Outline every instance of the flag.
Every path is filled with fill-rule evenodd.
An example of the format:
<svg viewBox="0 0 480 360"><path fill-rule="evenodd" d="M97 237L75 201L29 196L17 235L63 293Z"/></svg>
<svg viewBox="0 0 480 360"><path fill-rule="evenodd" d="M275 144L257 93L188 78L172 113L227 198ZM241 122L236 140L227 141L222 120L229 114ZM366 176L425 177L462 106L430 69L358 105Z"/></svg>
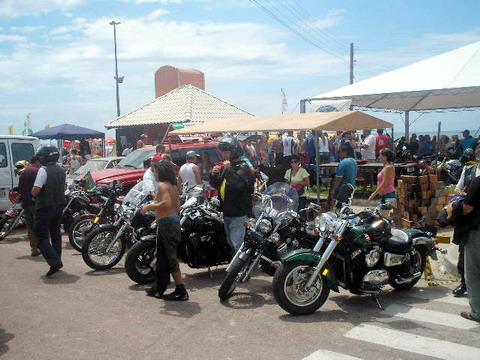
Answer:
<svg viewBox="0 0 480 360"><path fill-rule="evenodd" d="M282 87L281 91L282 95L282 114L286 113L288 111L288 107L287 98L285 93Z"/></svg>

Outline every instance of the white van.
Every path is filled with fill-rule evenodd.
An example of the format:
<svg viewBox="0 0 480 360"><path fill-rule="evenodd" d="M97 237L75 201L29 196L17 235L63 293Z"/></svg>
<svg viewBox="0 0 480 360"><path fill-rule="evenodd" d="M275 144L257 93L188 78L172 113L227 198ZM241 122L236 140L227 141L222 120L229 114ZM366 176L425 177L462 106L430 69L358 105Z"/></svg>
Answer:
<svg viewBox="0 0 480 360"><path fill-rule="evenodd" d="M10 189L18 185L18 176L14 173L16 161L25 160L30 161L33 156L37 151L40 144L39 139L35 137L10 135L0 135L0 212L6 211L11 205L8 195Z"/></svg>

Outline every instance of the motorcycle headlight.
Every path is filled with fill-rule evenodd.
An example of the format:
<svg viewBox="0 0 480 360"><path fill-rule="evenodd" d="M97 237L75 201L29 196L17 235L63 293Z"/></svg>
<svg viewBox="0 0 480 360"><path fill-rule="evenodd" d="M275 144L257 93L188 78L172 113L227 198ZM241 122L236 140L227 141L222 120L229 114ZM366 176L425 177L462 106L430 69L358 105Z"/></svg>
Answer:
<svg viewBox="0 0 480 360"><path fill-rule="evenodd" d="M324 232L328 230L329 232L331 229L333 224L332 217L329 213L324 213L315 219L315 225L318 230L323 233Z"/></svg>
<svg viewBox="0 0 480 360"><path fill-rule="evenodd" d="M380 251L376 248L374 249L372 249L365 257L365 262L367 266L367 267L371 267L375 266L378 262L380 258Z"/></svg>
<svg viewBox="0 0 480 360"><path fill-rule="evenodd" d="M259 221L256 227L256 229L260 232L264 234L268 234L272 229L272 225L270 221L266 219L263 219Z"/></svg>

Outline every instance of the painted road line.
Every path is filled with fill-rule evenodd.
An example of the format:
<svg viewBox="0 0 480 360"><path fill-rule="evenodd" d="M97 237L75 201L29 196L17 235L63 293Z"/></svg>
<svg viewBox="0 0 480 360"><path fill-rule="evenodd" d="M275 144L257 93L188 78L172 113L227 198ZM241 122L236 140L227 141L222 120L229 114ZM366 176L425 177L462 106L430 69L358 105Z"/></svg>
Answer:
<svg viewBox="0 0 480 360"><path fill-rule="evenodd" d="M473 321L462 318L459 314L453 314L442 312L411 307L398 304L393 304L386 307L383 313L393 316L411 320L435 324L465 330L469 330L477 328L480 328L479 324Z"/></svg>
<svg viewBox="0 0 480 360"><path fill-rule="evenodd" d="M362 360L359 358L343 354L330 351L326 350L318 350L301 360Z"/></svg>
<svg viewBox="0 0 480 360"><path fill-rule="evenodd" d="M480 359L480 349L464 345L428 337L421 336L387 328L366 324L361 324L347 332L344 336L351 339L363 341L399 350L447 360L476 360Z"/></svg>
<svg viewBox="0 0 480 360"><path fill-rule="evenodd" d="M469 302L467 297L454 297L453 295L447 294L442 296L436 297L438 295L433 292L429 292L420 291L416 292L409 293L409 296L419 299L445 303L450 304L464 306L469 306Z"/></svg>

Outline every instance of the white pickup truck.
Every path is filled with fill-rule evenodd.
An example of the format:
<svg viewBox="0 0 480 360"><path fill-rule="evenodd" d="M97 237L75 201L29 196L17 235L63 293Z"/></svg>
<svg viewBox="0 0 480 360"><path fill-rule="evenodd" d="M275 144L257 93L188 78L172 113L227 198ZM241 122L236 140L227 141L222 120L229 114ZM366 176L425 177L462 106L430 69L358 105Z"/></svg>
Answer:
<svg viewBox="0 0 480 360"><path fill-rule="evenodd" d="M0 212L6 211L11 205L8 196L10 189L18 185L18 177L15 173L15 163L20 160L25 160L30 161L32 157L36 152L40 144L38 138L27 136L5 135L0 135Z"/></svg>

